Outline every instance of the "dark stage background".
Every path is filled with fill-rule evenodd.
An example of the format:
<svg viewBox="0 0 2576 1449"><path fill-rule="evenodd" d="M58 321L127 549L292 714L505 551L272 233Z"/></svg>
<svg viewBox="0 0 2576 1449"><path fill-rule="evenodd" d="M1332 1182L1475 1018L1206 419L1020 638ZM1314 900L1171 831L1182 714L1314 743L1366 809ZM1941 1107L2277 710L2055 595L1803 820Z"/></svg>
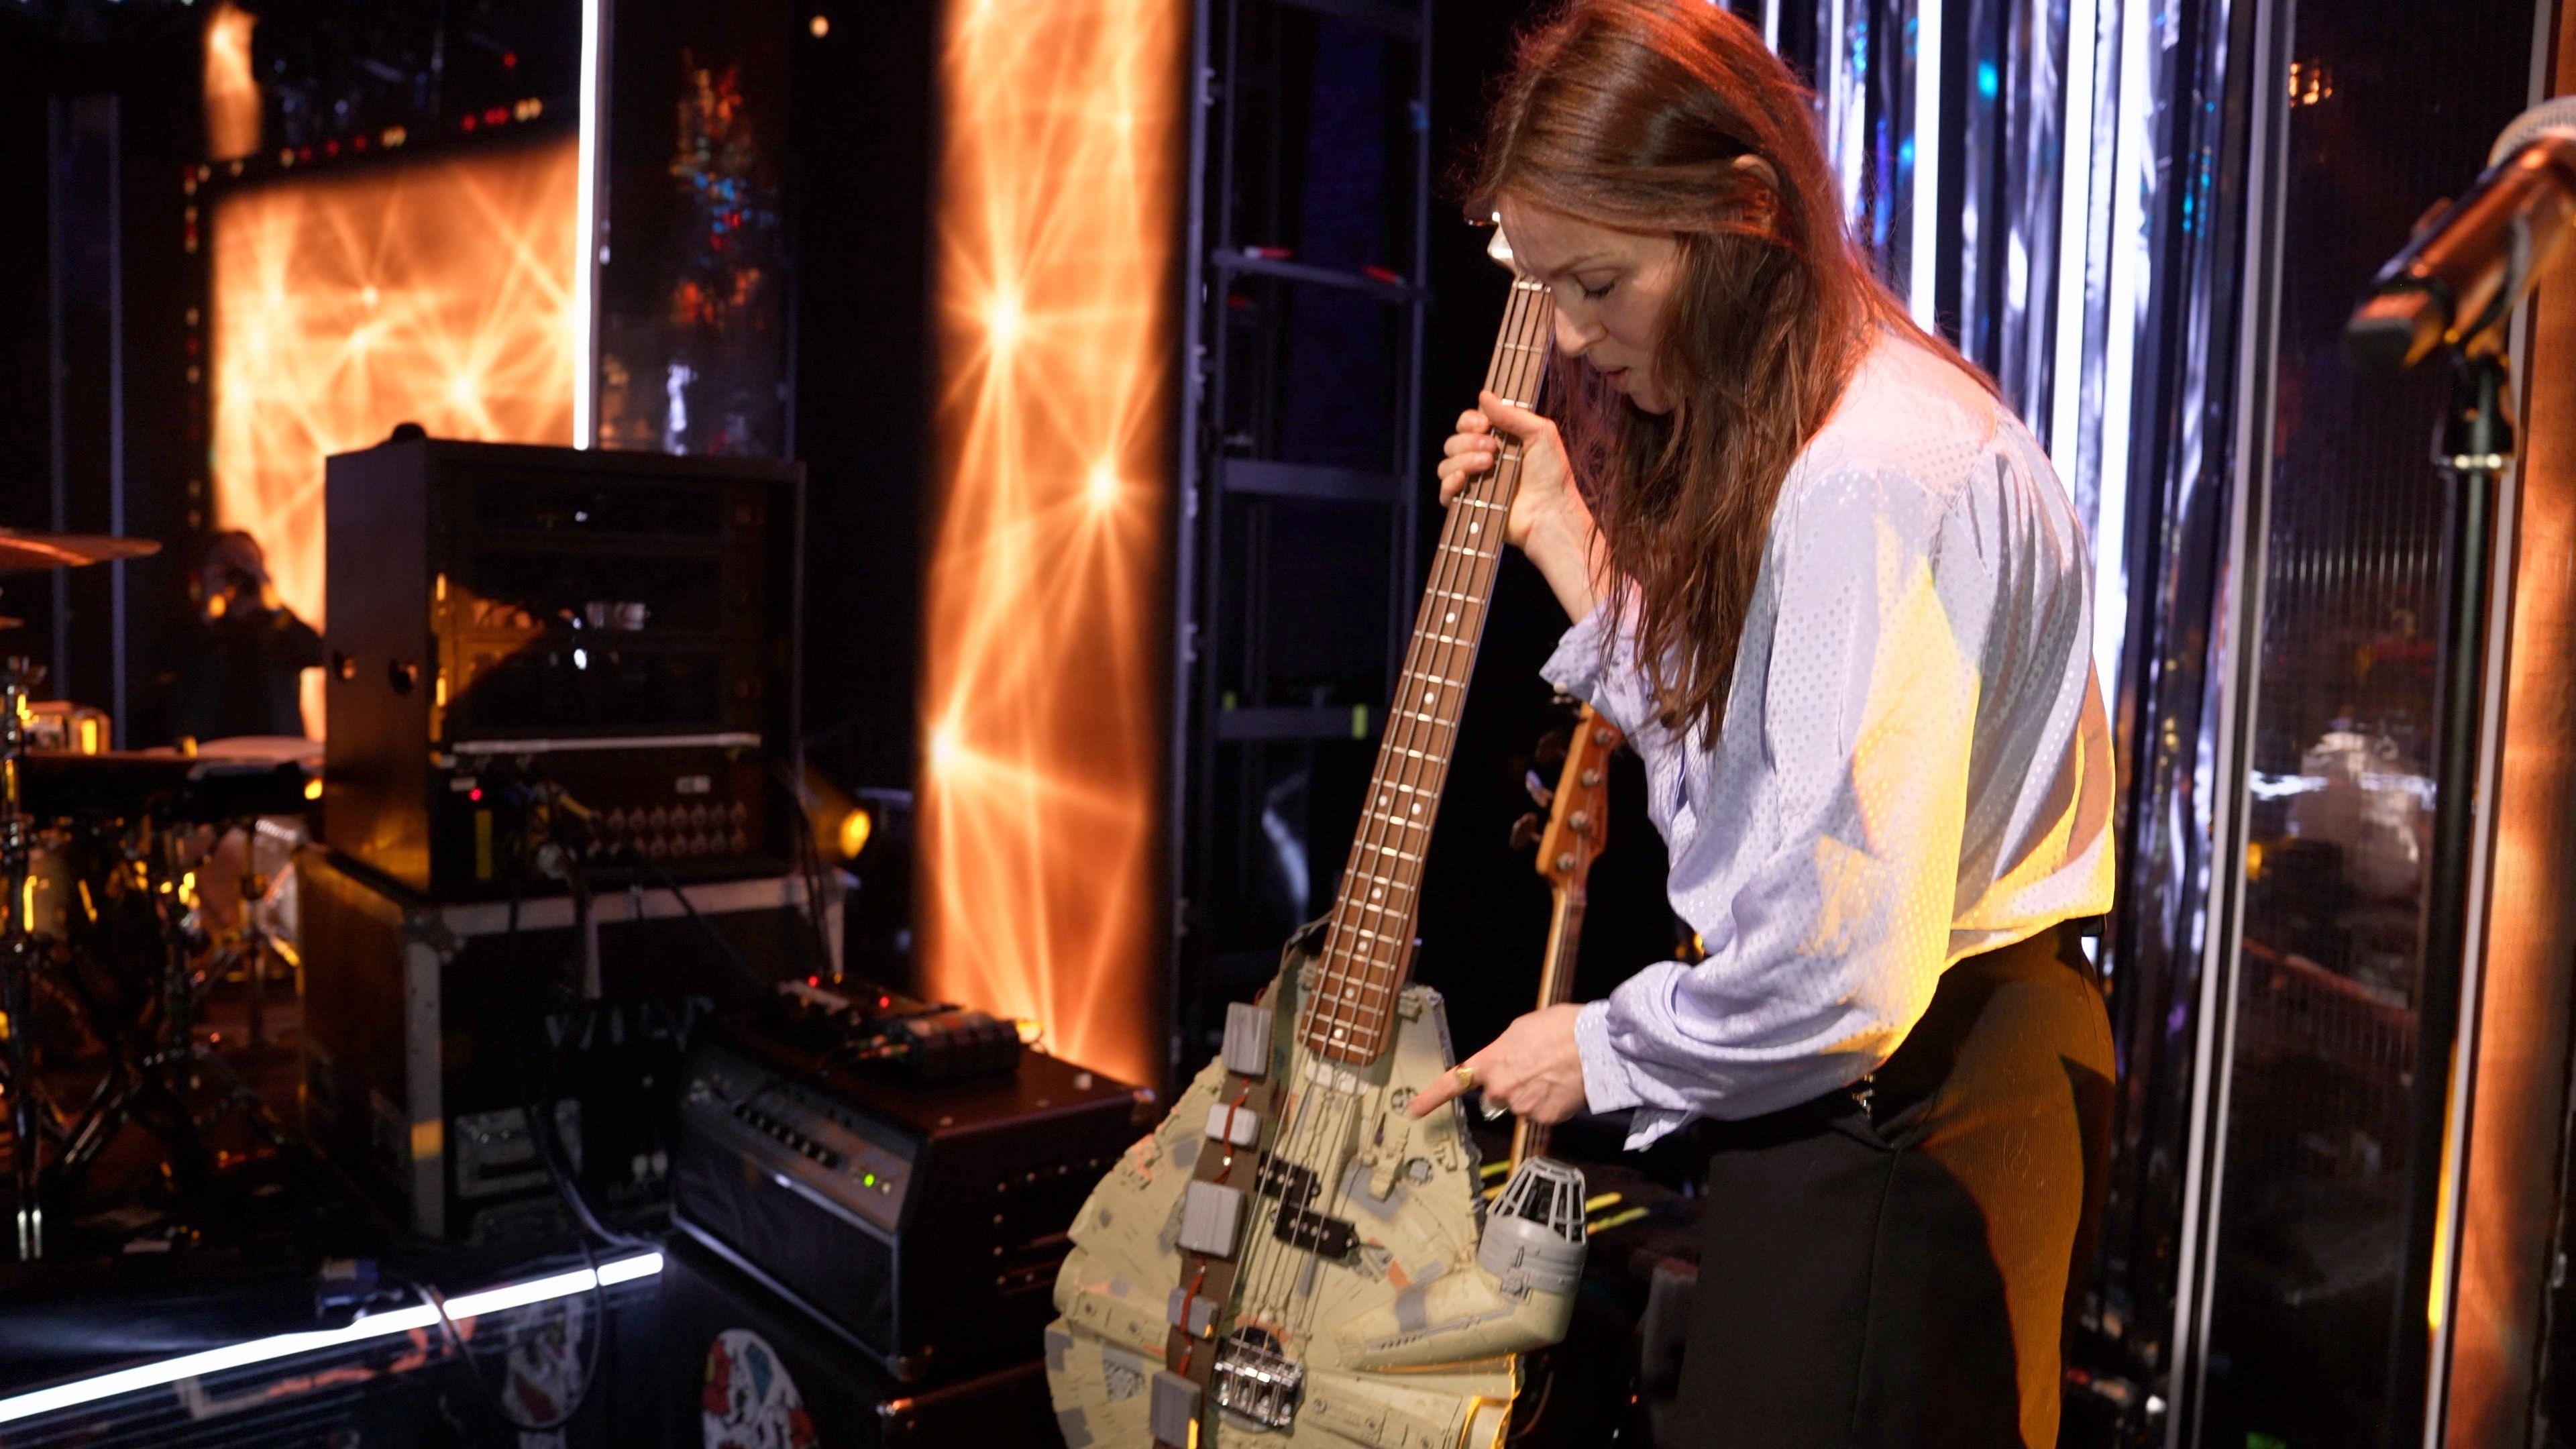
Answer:
<svg viewBox="0 0 2576 1449"><path fill-rule="evenodd" d="M53 523L52 450L61 447L70 528L109 530L112 466L122 463L124 531L165 541L163 556L127 567L124 742L157 745L168 735L152 673L185 600L183 566L208 524L189 459L188 309L193 285L181 251L183 170L203 153L194 17L95 35L0 18L0 192L18 200L0 214L0 354L16 384L0 391L0 521L31 528ZM908 789L915 783L928 392L929 166L935 144L936 5L906 1L775 9L794 26L784 169L790 280L792 450L810 468L805 719L813 763L841 785ZM1508 846L1536 741L1565 718L1536 674L1565 622L1534 572L1515 556L1506 565L1426 885L1421 978L1445 991L1461 1049L1487 1038L1533 998L1548 899L1528 854ZM1488 84L1529 6L1452 4L1437 11L1432 117L1435 169L1423 436L1428 457L1480 379L1505 289L1446 183L1471 146ZM1672 920L1661 899L1661 847L1643 813L1633 760L1617 771L1610 849L1595 872L1580 995L1593 996L1673 945ZM61 694L105 707L117 698L116 622L107 570L71 577ZM262 5L256 56L404 30L374 4L371 29L331 3ZM1317 785L1314 899L1328 899L1362 780L1324 776ZM0 611L29 617L37 655L49 658L56 610L52 581L28 577L0 587ZM910 893L902 862L879 863L869 911L883 917ZM56 299L62 307L59 443L50 375ZM122 231L110 231L105 200L112 153ZM48 117L91 141L57 148ZM902 977L900 956L879 956L877 969ZM101 117L114 97L113 143Z"/></svg>

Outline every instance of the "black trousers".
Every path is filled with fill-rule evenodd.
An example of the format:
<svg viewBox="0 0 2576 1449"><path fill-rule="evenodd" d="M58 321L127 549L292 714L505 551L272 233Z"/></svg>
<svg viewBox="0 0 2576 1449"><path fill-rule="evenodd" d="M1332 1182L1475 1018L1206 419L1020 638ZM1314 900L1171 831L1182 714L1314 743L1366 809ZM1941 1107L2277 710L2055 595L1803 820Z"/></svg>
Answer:
<svg viewBox="0 0 2576 1449"><path fill-rule="evenodd" d="M2113 1063L2104 1001L2071 930L2060 928L1951 966L1925 1016L1865 1088L1716 1129L1702 1257L1677 1401L1661 1439L1671 1445L1803 1449L1807 1446L2054 1446L2071 1265L2088 1253L2106 1155Z"/></svg>

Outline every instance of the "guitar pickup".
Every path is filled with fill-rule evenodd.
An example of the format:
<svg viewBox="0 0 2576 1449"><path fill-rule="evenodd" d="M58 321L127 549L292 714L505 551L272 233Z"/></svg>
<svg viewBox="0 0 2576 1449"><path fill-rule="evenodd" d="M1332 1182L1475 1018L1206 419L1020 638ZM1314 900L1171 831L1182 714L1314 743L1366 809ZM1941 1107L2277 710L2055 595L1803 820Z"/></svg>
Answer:
<svg viewBox="0 0 2576 1449"><path fill-rule="evenodd" d="M1255 1190L1260 1195L1275 1198L1287 1205L1300 1206L1312 1203L1320 1196L1320 1180L1314 1170L1265 1154L1256 1177Z"/></svg>
<svg viewBox="0 0 2576 1449"><path fill-rule="evenodd" d="M1273 1227L1274 1234L1279 1240L1329 1259L1347 1258L1357 1245L1356 1228L1348 1221L1296 1205L1283 1203Z"/></svg>

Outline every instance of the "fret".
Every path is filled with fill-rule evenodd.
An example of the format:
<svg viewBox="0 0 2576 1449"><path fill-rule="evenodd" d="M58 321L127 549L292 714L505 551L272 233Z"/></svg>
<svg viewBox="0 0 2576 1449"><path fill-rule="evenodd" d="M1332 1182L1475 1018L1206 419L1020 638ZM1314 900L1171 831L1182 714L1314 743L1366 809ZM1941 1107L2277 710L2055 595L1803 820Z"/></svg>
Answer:
<svg viewBox="0 0 2576 1449"><path fill-rule="evenodd" d="M1391 846L1380 846L1375 848L1378 854L1394 856L1405 861L1418 864L1422 858L1418 855L1400 851Z"/></svg>
<svg viewBox="0 0 2576 1449"><path fill-rule="evenodd" d="M1392 880L1360 872L1354 872L1346 875L1346 893L1351 882L1365 882L1373 891L1389 887L1410 893L1415 887L1405 882Z"/></svg>
<svg viewBox="0 0 2576 1449"><path fill-rule="evenodd" d="M1409 911L1400 912L1380 909L1368 913L1380 919L1381 924L1403 925L1408 928L1398 931L1372 931L1364 927L1346 924L1341 929L1353 935L1379 941L1391 942L1401 946L1409 942L1414 937L1409 925L1411 919Z"/></svg>

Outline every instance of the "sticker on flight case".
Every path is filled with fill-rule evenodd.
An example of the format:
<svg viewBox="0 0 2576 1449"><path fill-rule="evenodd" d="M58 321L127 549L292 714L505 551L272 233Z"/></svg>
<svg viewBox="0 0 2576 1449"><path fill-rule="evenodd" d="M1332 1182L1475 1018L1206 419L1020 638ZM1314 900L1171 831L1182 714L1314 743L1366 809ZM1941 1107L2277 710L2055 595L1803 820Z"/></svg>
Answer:
<svg viewBox="0 0 2576 1449"><path fill-rule="evenodd" d="M704 1449L819 1449L819 1436L782 1359L760 1335L747 1329L724 1329L709 1346L702 1395L702 1424Z"/></svg>

